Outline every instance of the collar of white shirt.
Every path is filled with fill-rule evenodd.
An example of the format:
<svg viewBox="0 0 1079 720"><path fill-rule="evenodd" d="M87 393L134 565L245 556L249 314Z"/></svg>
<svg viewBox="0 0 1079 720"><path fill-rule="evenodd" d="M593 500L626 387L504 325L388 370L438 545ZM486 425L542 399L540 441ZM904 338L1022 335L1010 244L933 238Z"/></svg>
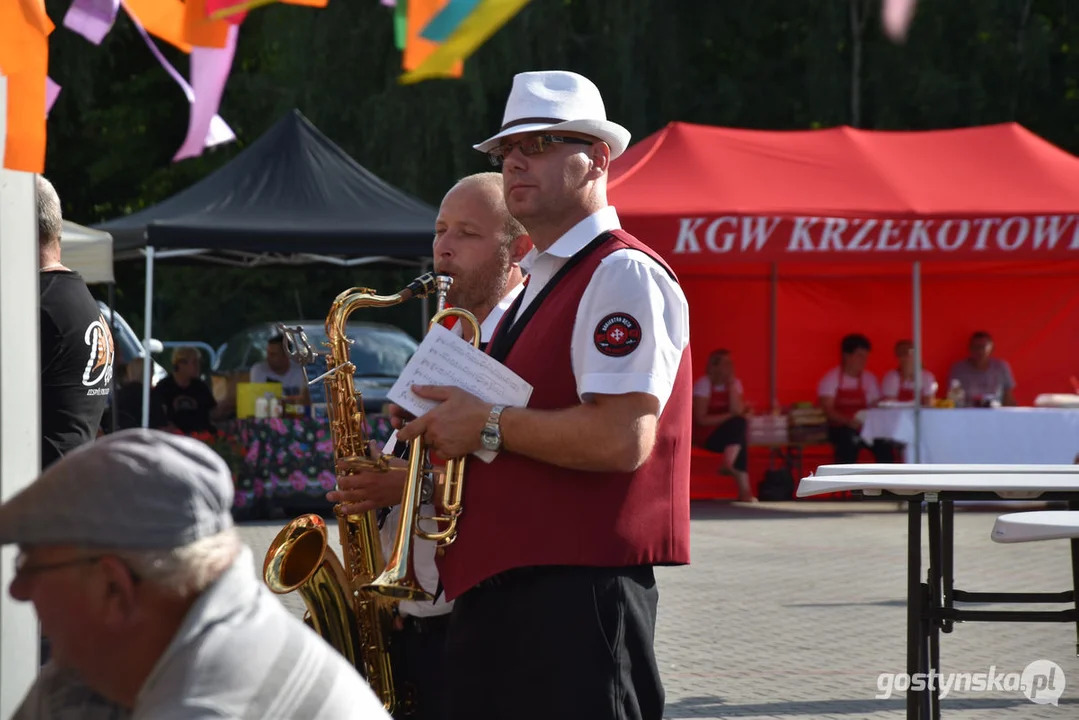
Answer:
<svg viewBox="0 0 1079 720"><path fill-rule="evenodd" d="M481 342L489 342L501 319L506 312L524 288L524 283L520 282L512 289L505 296L490 312L481 325L480 330L481 338Z"/></svg>
<svg viewBox="0 0 1079 720"><path fill-rule="evenodd" d="M546 251L539 252L535 247L524 257L521 264L526 274L538 259L545 256L551 256L564 259L570 258L585 247L593 240L602 233L621 228L620 222L614 206L606 206L579 222L552 244Z"/></svg>

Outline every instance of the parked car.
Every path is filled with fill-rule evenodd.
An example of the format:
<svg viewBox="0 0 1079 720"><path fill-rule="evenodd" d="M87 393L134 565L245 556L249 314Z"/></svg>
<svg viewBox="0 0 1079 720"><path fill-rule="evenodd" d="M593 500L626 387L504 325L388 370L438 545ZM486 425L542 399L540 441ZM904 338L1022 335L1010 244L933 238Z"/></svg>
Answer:
<svg viewBox="0 0 1079 720"><path fill-rule="evenodd" d="M355 389L362 394L365 412L378 413L387 401L388 392L418 347L418 342L404 331L392 325L366 322L353 322L348 324L347 335L352 340L350 358L356 368L354 379ZM280 332L277 322L267 322L248 327L231 337L219 354L213 374L229 377L247 373L253 365L266 359L265 349L269 339ZM323 320L282 321L288 327L302 326L313 349L323 354L328 351L328 343Z"/></svg>
<svg viewBox="0 0 1079 720"><path fill-rule="evenodd" d="M122 316L116 311L114 321L108 305L99 299L98 305L106 321L111 323L113 328L113 338L116 356L114 361L118 373L134 358L144 358L146 353L141 340ZM152 384L155 384L170 373L155 360L153 364ZM158 340L151 338L150 343L150 351L152 355L164 352L163 344ZM123 376L119 374L116 378L117 386L121 383Z"/></svg>

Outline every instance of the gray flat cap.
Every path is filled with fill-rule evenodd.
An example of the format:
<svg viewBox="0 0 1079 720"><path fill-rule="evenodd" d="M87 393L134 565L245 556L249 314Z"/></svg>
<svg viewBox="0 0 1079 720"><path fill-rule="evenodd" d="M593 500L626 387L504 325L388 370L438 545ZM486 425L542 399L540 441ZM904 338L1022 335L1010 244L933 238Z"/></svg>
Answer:
<svg viewBox="0 0 1079 720"><path fill-rule="evenodd" d="M231 511L234 491L231 473L223 459L202 441L146 428L119 431L76 449L49 467L40 477L0 507L0 544L41 545L68 545L137 550L174 549L233 527Z"/></svg>

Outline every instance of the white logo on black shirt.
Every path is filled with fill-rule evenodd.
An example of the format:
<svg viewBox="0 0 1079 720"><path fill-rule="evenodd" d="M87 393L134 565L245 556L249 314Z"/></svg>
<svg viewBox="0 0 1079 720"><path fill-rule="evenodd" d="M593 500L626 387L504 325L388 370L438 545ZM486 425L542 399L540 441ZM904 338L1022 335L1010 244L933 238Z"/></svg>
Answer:
<svg viewBox="0 0 1079 720"><path fill-rule="evenodd" d="M113 371L115 351L112 334L103 316L99 315L97 319L88 326L84 334L84 341L88 347L88 358L82 377L82 383L89 388L87 395L108 394Z"/></svg>

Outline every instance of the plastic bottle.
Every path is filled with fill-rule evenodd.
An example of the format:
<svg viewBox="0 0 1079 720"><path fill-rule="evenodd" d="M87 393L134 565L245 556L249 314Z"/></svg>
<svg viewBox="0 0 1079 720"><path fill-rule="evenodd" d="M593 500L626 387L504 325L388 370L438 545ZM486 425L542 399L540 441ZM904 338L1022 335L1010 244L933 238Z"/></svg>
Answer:
<svg viewBox="0 0 1079 720"><path fill-rule="evenodd" d="M966 402L965 393L959 380L954 378L951 382L948 394L948 397L956 408L964 407Z"/></svg>
<svg viewBox="0 0 1079 720"><path fill-rule="evenodd" d="M265 396L261 396L256 399L254 405L254 417L257 419L265 419L269 413L269 402Z"/></svg>
<svg viewBox="0 0 1079 720"><path fill-rule="evenodd" d="M275 418L281 418L283 410L281 400L275 396L270 399L270 417Z"/></svg>

